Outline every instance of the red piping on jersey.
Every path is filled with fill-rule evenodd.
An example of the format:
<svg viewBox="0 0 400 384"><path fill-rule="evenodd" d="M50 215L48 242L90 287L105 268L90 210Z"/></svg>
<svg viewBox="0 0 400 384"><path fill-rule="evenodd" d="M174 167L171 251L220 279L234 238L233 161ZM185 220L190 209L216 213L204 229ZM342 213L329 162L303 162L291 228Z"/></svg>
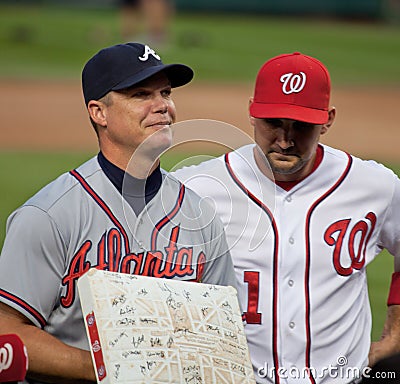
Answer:
<svg viewBox="0 0 400 384"><path fill-rule="evenodd" d="M38 321L42 328L46 325L46 321L42 315L36 310L24 301L23 300L4 290L0 289L0 296L1 296L15 303L19 306L23 308L29 313Z"/></svg>
<svg viewBox="0 0 400 384"><path fill-rule="evenodd" d="M310 269L310 261L311 257L310 250L310 227L311 215L318 205L337 189L344 180L348 174L352 165L353 160L351 156L346 153L348 157L348 162L346 167L342 174L334 185L324 194L317 200L313 204L310 208L307 214L306 221L305 229L306 249L306 255L305 278L304 282L306 305L306 313L305 317L306 325L306 356L305 366L308 371L309 378L312 384L316 383L315 379L312 374L310 367L311 367L311 341L310 308L310 291L309 287Z"/></svg>
<svg viewBox="0 0 400 384"><path fill-rule="evenodd" d="M126 254L129 254L130 252L129 240L126 232L124 228L115 216L107 205L101 198L90 186L84 178L75 169L69 172L74 177L75 177L85 190L95 201L106 214L114 224L120 231L124 238L125 242Z"/></svg>
<svg viewBox="0 0 400 384"><path fill-rule="evenodd" d="M229 153L226 153L224 157L226 166L229 174L241 190L258 206L266 213L270 220L274 233L275 244L274 244L273 279L273 349L273 355L275 371L275 383L280 384L279 369L279 362L277 349L278 327L278 320L277 316L278 312L278 289L277 291L278 283L278 251L279 237L276 223L271 212L267 206L263 203L245 187L234 173L229 160Z"/></svg>
<svg viewBox="0 0 400 384"><path fill-rule="evenodd" d="M156 224L154 229L153 230L151 238L151 250L156 250L157 244L157 238L158 234L165 225L178 213L183 201L185 193L185 185L181 184L178 197L174 206L170 212Z"/></svg>

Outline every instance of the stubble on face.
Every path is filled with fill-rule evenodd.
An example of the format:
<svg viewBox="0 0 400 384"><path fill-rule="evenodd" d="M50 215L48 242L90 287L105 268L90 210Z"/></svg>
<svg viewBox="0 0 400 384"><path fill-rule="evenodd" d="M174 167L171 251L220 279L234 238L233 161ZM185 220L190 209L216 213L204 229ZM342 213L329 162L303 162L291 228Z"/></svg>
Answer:
<svg viewBox="0 0 400 384"><path fill-rule="evenodd" d="M270 146L261 146L259 142L255 149L255 159L260 169L266 176L272 180L281 181L294 181L303 178L311 171L315 157L312 149L301 154L294 146L287 149L277 148L274 145Z"/></svg>
<svg viewBox="0 0 400 384"><path fill-rule="evenodd" d="M265 154L266 158L273 173L279 174L286 175L294 174L300 170L305 166L306 162L302 157L296 154L290 153L292 154L284 154L286 153L270 150L267 154Z"/></svg>

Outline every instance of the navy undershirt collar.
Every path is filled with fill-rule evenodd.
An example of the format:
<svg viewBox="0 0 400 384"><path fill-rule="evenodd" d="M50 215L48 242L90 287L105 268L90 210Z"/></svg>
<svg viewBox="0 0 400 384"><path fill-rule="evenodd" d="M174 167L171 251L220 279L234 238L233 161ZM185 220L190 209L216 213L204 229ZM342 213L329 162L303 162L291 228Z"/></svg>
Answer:
<svg viewBox="0 0 400 384"><path fill-rule="evenodd" d="M128 174L105 158L106 157L100 151L97 157L99 164L106 175L117 189L129 203L137 215L143 210L144 206L150 202L152 198L156 195L160 188L162 183L162 174L159 166L145 179L138 179Z"/></svg>

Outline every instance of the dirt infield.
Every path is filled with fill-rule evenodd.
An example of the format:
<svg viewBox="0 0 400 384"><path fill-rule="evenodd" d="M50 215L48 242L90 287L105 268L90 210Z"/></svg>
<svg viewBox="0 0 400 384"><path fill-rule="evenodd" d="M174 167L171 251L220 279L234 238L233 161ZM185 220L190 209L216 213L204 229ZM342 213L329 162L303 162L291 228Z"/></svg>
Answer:
<svg viewBox="0 0 400 384"><path fill-rule="evenodd" d="M96 150L97 146L95 134L90 125L84 106L79 82L30 82L3 80L1 86L0 100L2 121L1 130L0 150L9 149L52 150ZM399 109L400 89L360 88L355 89L345 88L335 88L332 97L332 103L338 110L336 122L327 135L323 136L323 142L343 149L364 158L373 158L386 162L400 162L400 126L397 120L397 107ZM252 85L222 85L194 84L172 91L177 108L179 121L199 118L223 121L242 129L251 135L247 114L248 99L252 92Z"/></svg>

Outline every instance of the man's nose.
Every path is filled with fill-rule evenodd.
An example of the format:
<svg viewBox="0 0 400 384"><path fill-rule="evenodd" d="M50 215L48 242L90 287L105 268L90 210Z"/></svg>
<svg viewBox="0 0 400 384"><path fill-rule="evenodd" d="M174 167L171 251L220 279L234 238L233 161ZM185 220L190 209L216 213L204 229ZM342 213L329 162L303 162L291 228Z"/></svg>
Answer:
<svg viewBox="0 0 400 384"><path fill-rule="evenodd" d="M292 138L291 139L290 131L283 129L279 129L277 133L277 137L276 141L280 148L285 150L293 146L294 146L294 142Z"/></svg>
<svg viewBox="0 0 400 384"><path fill-rule="evenodd" d="M154 108L156 113L166 113L168 110L168 101L161 95L157 96L156 95L154 102Z"/></svg>

